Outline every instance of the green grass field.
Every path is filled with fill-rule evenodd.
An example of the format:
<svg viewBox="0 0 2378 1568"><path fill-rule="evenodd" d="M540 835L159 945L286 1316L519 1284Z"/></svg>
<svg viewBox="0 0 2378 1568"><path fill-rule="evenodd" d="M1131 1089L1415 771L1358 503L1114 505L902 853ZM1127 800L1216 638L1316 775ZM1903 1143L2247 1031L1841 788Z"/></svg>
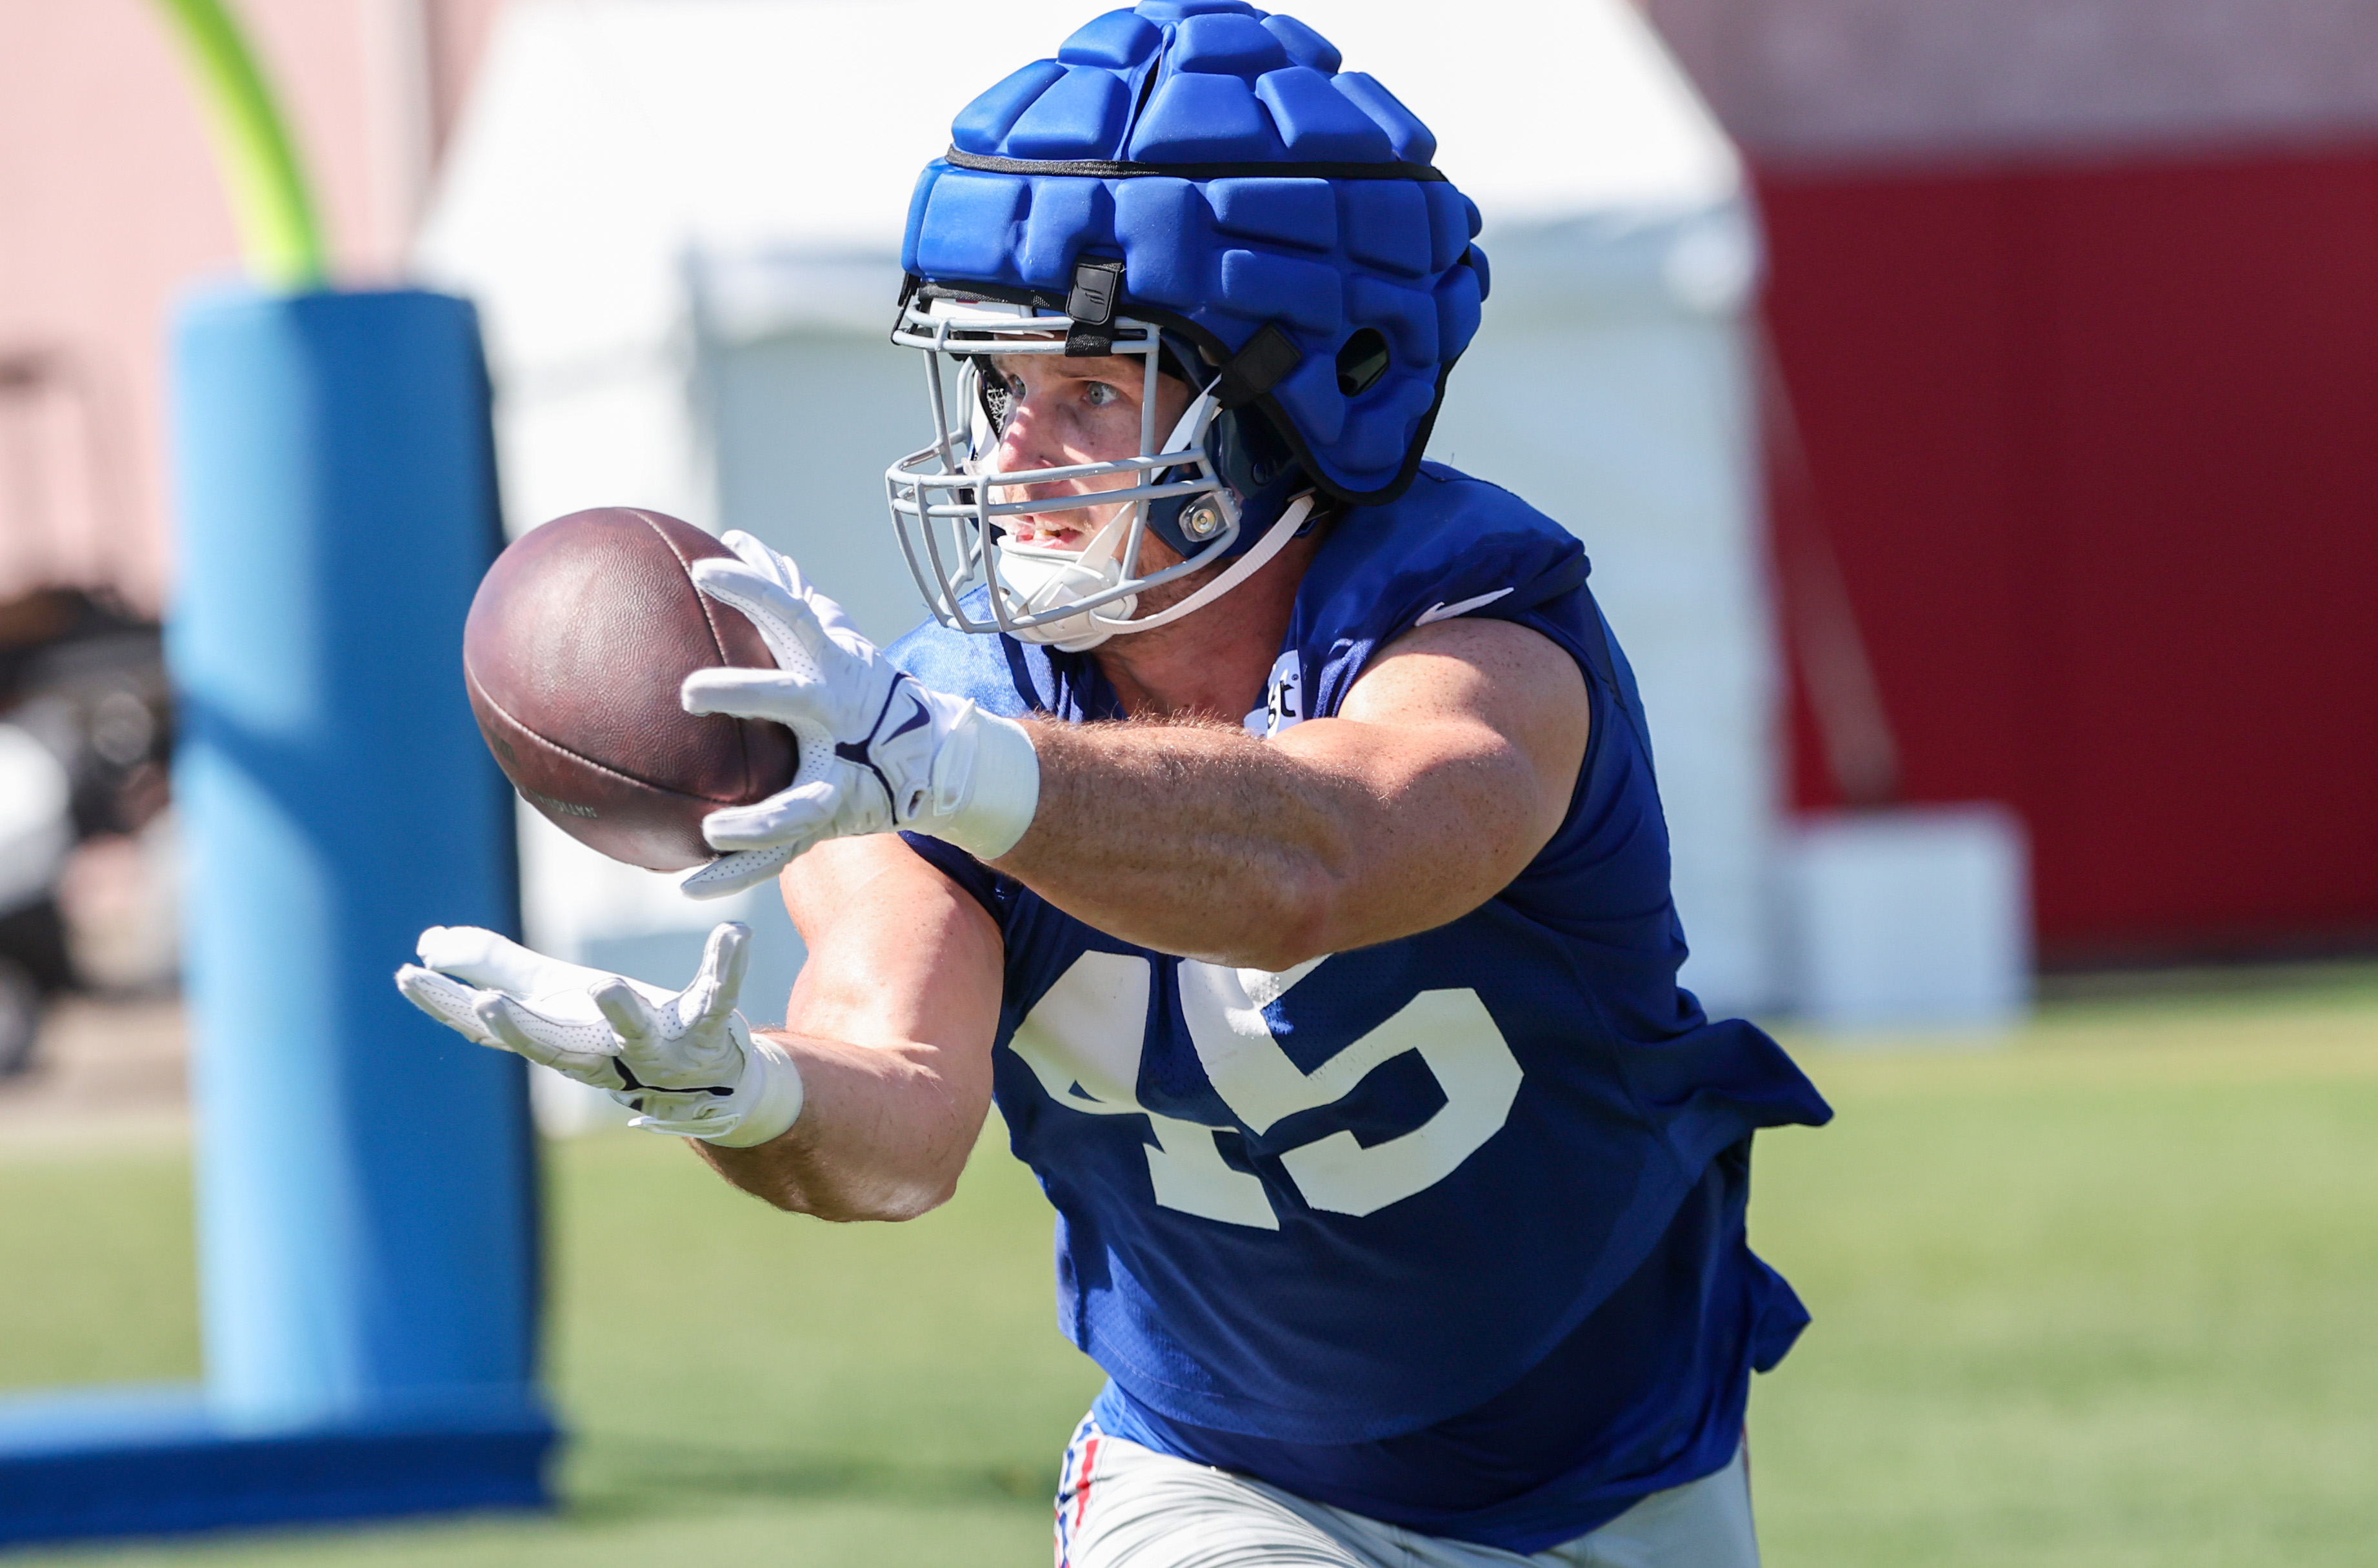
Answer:
<svg viewBox="0 0 2378 1568"><path fill-rule="evenodd" d="M1754 1394L1754 1479L1770 1568L2025 1568L2366 1563L2378 1536L2378 976L2340 974L2280 993L2057 1004L2008 1048L1803 1052L1842 1115L1832 1129L1761 1140L1753 1239L1797 1285L1818 1318L1797 1352ZM999 1144L988 1142L955 1203L907 1227L832 1227L782 1217L734 1193L662 1141L619 1132L549 1151L554 1255L553 1381L573 1430L563 1514L11 1557L10 1562L519 1565L528 1568L760 1559L783 1565L1045 1562L1045 1496L1063 1439L1099 1381L1052 1327L1047 1209ZM0 1385L191 1376L196 1369L186 1174L176 1152L100 1155L0 1155Z"/></svg>

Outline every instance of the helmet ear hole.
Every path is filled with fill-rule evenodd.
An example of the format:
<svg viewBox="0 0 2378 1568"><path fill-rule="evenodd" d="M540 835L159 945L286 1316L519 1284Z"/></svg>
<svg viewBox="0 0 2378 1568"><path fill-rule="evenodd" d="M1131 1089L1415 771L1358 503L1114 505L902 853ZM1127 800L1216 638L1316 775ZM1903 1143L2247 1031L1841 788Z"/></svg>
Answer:
<svg viewBox="0 0 2378 1568"><path fill-rule="evenodd" d="M1367 327L1359 329L1351 336L1336 355L1338 384L1342 394L1350 398L1358 396L1377 383L1389 366L1389 353L1387 340L1378 329Z"/></svg>

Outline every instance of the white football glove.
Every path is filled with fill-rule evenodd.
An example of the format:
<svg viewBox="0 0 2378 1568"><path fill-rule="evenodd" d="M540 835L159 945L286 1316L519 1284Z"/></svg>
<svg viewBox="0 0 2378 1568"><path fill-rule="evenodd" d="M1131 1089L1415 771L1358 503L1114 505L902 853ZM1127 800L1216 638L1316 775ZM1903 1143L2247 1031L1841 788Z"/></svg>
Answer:
<svg viewBox="0 0 2378 1568"><path fill-rule="evenodd" d="M1040 765L1022 725L983 712L968 700L931 689L893 666L832 600L807 585L792 560L738 531L722 538L738 558L697 560L691 570L701 591L749 617L777 660L777 670L723 668L697 671L683 682L681 700L688 712L769 721L791 729L800 748L804 780L762 802L714 811L703 819L704 837L723 855L680 884L692 897L720 897L769 878L786 862L828 838L907 829L940 838L987 860L1006 853L1023 836L1038 806Z"/></svg>
<svg viewBox="0 0 2378 1568"><path fill-rule="evenodd" d="M678 992L545 957L484 928L433 927L423 933L417 948L421 964L400 967L395 981L404 996L429 1015L485 1047L507 1049L599 1089L640 1114L631 1124L655 1131L694 1137L733 1148L766 1143L794 1124L804 1099L799 1069L778 1045L753 1036L734 1004L747 965L749 928L729 922L712 930L694 982Z"/></svg>

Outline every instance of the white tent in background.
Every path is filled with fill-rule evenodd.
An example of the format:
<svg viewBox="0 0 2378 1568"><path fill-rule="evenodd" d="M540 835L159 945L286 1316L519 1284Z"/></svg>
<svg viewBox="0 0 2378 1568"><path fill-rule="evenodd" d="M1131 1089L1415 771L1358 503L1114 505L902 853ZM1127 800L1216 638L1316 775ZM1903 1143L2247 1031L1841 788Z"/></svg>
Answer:
<svg viewBox="0 0 2378 1568"><path fill-rule="evenodd" d="M873 636L889 639L921 615L888 528L881 473L889 460L927 439L920 364L886 344L907 193L965 100L1092 15L1088 0L1008 0L995 15L949 0L523 0L506 9L426 230L421 270L481 303L497 380L506 502L515 528L588 505L641 504L755 533L795 555ZM1677 895L1695 951L1687 976L1717 1007L1762 1006L1774 995L1766 886L1776 811L1773 636L1759 562L1746 305L1758 257L1735 159L1709 114L1627 0L1291 0L1286 6L1390 86L1440 135L1439 163L1483 209L1495 285L1481 333L1452 381L1431 454L1513 488L1579 533L1595 563L1594 586L1637 667L1652 723L1675 841ZM554 951L666 980L686 973L717 907L684 901L666 880L604 862L524 813L523 856L532 938ZM741 908L782 959L758 966L781 986L798 955L780 911L755 900Z"/></svg>

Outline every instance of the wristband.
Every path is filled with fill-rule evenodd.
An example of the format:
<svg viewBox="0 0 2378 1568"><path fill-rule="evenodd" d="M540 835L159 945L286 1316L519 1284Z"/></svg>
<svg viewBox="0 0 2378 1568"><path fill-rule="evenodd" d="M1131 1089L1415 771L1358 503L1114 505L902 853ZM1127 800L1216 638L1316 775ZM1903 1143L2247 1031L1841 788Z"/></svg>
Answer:
<svg viewBox="0 0 2378 1568"><path fill-rule="evenodd" d="M747 1064L733 1100L743 1107L731 1128L703 1139L721 1147L748 1148L772 1141L794 1125L805 1103L804 1086L797 1065L780 1045L763 1037L751 1036L747 1047Z"/></svg>
<svg viewBox="0 0 2378 1568"><path fill-rule="evenodd" d="M778 1044L751 1035L739 1013L730 1022L738 1041L744 1048L745 1065L734 1094L724 1100L710 1100L694 1118L674 1119L640 1115L630 1121L631 1127L654 1132L695 1138L724 1147L747 1148L769 1142L792 1127L804 1105L804 1086L797 1065ZM614 1098L624 1098L626 1091L614 1091Z"/></svg>
<svg viewBox="0 0 2378 1568"><path fill-rule="evenodd" d="M1028 732L1015 721L984 712L969 703L970 712L953 724L933 766L933 817L917 827L986 861L1003 856L1023 838L1038 809L1041 767Z"/></svg>

